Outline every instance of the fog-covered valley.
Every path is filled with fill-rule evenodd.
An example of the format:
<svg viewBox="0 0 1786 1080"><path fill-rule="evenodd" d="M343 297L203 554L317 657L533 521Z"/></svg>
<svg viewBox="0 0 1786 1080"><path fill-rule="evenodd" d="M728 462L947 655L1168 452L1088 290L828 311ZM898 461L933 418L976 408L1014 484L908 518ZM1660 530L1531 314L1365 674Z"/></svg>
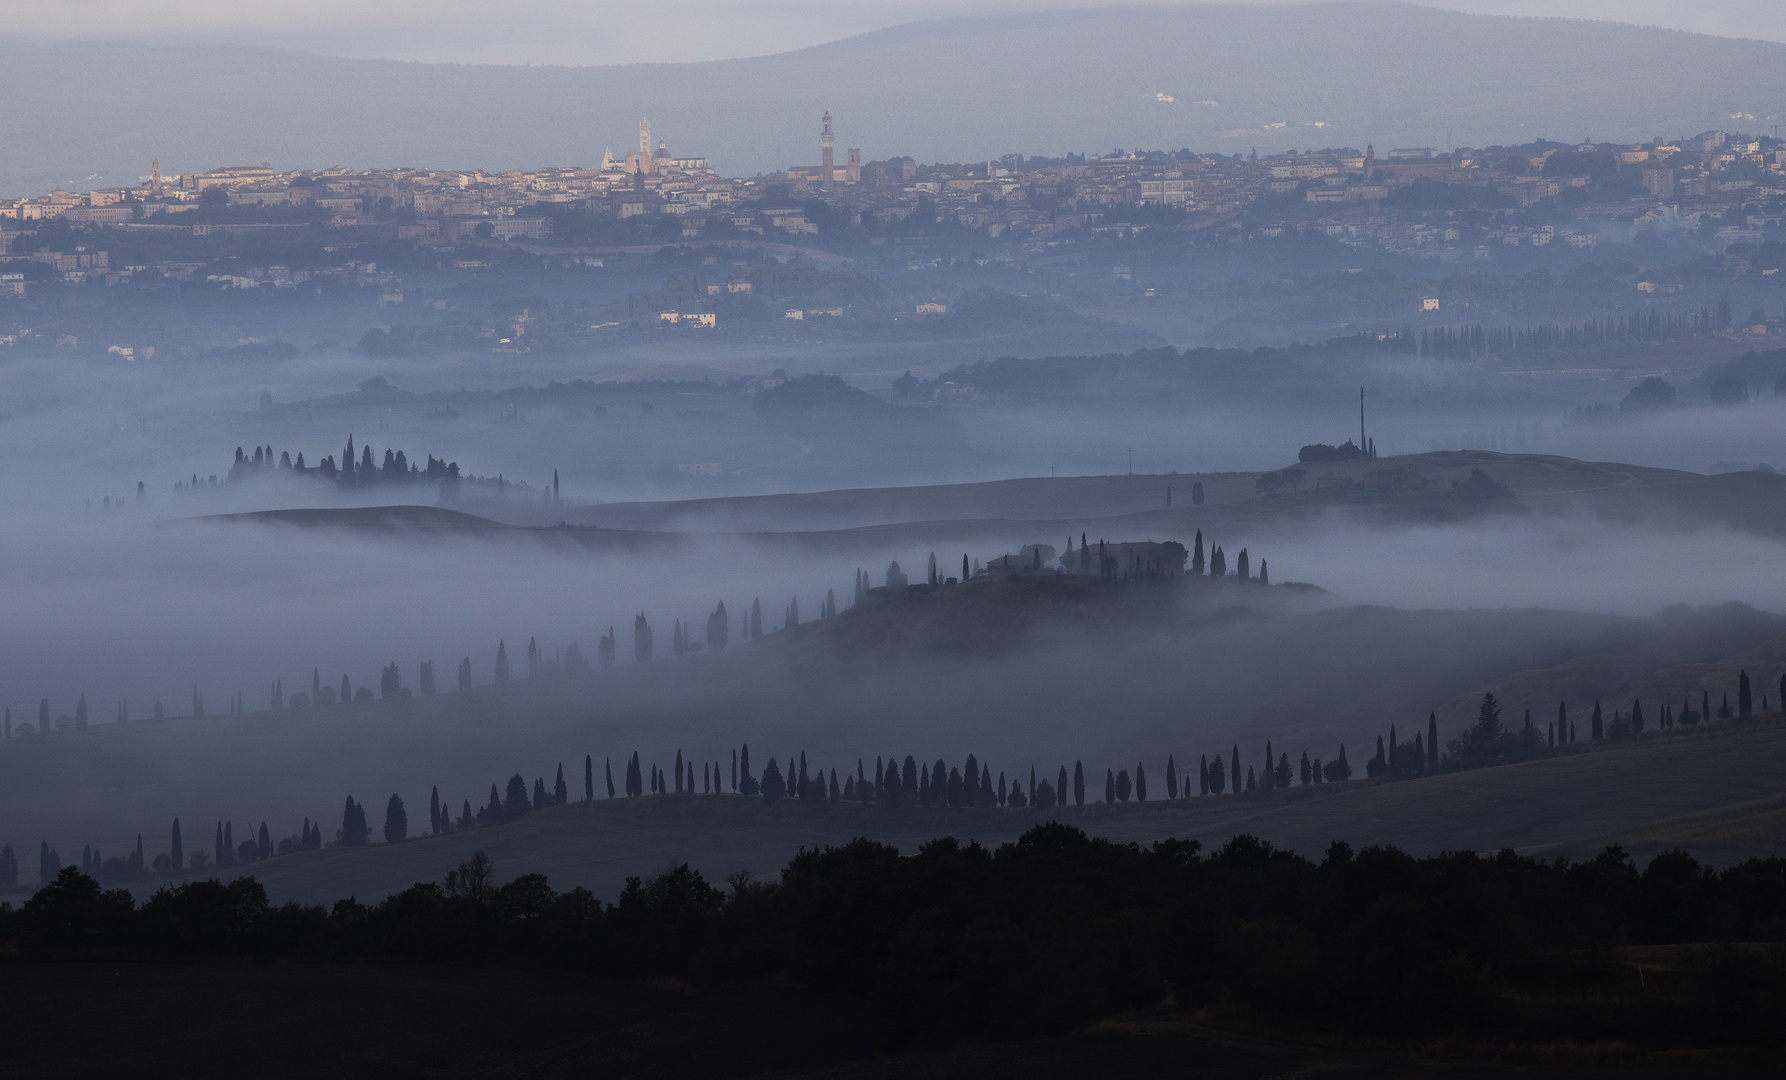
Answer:
<svg viewBox="0 0 1786 1080"><path fill-rule="evenodd" d="M1005 290L971 319L893 332L774 325L706 338L631 327L610 341L570 325L590 308L653 287L664 267L641 264L538 282L492 275L402 319L362 301L300 296L278 305L209 296L62 313L89 345L16 347L3 354L0 691L15 737L0 748L0 842L117 851L170 819L264 821L281 837L308 815L332 829L343 796L423 802L436 784L455 808L515 774L580 786L582 757L653 764L799 755L848 772L858 758L977 756L1012 777L1081 760L1095 770L1274 745L1330 760L1345 743L1358 770L1376 737L1436 713L1449 740L1487 688L1511 693L1509 714L1726 684L1745 663L1767 681L1783 666L1786 481L1758 467L1786 464L1786 356L1764 335L1704 332L1511 357L1435 354L1445 323L1400 326L1384 316L1434 284L1408 265L1351 279L1328 253L1252 255L1211 269L1123 252L1165 297L1109 286L1103 253L1039 273L958 261L920 288ZM894 561L917 583L934 554L942 580L1036 544L1195 540L1269 571L1271 588L1175 577L1158 605L1058 600L976 612L887 599L855 611L857 573L879 588ZM1593 318L1623 274L1546 256L1562 283L1549 298L1531 266L1496 266L1525 298L1492 309L1501 318ZM1772 304L1765 284L1706 280L1678 303ZM267 710L343 680L373 703ZM674 655L679 626L699 645L723 600L731 644ZM649 664L634 660L634 619L643 614L656 642ZM499 642L515 674L506 690L493 687ZM526 675L530 641L556 674ZM112 333L137 349L128 356L90 344ZM429 337L486 324L492 340ZM616 664L601 668L599 640L612 629ZM757 603L764 639L739 640ZM393 663L400 687L387 701L379 685ZM419 697L425 661L440 692Z"/></svg>

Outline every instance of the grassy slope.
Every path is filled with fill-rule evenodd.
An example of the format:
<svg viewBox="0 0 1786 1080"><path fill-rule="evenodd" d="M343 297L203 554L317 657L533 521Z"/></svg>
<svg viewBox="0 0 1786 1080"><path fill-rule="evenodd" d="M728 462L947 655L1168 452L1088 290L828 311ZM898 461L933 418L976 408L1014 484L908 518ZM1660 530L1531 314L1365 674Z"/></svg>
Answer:
<svg viewBox="0 0 1786 1080"><path fill-rule="evenodd" d="M1668 847L1681 846L1708 861L1725 864L1751 856L1786 855L1786 801L1778 778L1786 772L1786 716L1777 714L1745 723L1714 724L1692 733L1614 744L1520 765L1397 783L1357 782L1262 794L1165 801L1156 795L1148 802L1039 811L886 810L853 804L810 806L731 797L679 796L576 802L494 828L357 849L332 849L284 857L251 868L277 898L324 902L352 894L367 902L441 873L480 848L495 860L502 876L542 871L561 889L580 884L611 900L628 875L644 875L685 860L716 881L739 869L770 877L803 846L838 844L863 835L907 850L942 834L994 844L1012 839L1035 822L1055 817L1120 842L1192 837L1214 846L1244 831L1317 859L1330 841L1395 845L1422 855L1449 849L1515 849L1583 857L1620 842L1642 860ZM1361 771L1365 753L1352 756Z"/></svg>
<svg viewBox="0 0 1786 1080"><path fill-rule="evenodd" d="M735 532L780 529L842 530L927 522L937 533L964 523L1023 522L1043 526L1098 524L1165 535L1215 526L1288 527L1333 509L1336 499L1313 490L1316 479L1332 476L1359 481L1373 471L1412 467L1429 481L1429 490L1349 498L1341 505L1363 519L1387 522L1456 520L1481 513L1591 513L1610 520L1702 525L1714 521L1772 535L1786 534L1786 476L1751 473L1712 475L1550 456L1470 451L1448 451L1303 466L1308 479L1300 490L1267 497L1256 493L1257 473L1017 479L968 484L863 489L651 503L613 503L572 512L571 523L620 528ZM1478 467L1515 492L1515 502L1483 505L1465 503L1452 496L1449 485ZM1204 483L1205 505L1190 505L1191 483ZM1173 490L1173 507L1165 507L1167 487Z"/></svg>

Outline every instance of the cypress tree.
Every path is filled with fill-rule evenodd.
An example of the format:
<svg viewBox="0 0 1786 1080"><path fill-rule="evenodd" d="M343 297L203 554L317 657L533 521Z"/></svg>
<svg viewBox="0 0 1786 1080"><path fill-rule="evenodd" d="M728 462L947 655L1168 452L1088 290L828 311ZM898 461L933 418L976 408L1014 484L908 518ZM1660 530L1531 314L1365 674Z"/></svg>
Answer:
<svg viewBox="0 0 1786 1080"><path fill-rule="evenodd" d="M1261 775L1261 788L1269 790L1272 786L1274 781L1274 757L1272 743L1268 740L1265 753L1264 769Z"/></svg>
<svg viewBox="0 0 1786 1080"><path fill-rule="evenodd" d="M1178 798L1178 785L1173 756L1169 754L1166 775L1167 794L1168 800L1174 800Z"/></svg>
<svg viewBox="0 0 1786 1080"><path fill-rule="evenodd" d="M996 805L993 791L989 765L982 764L979 791L978 805L985 806Z"/></svg>
<svg viewBox="0 0 1786 1080"><path fill-rule="evenodd" d="M1225 769L1223 757L1219 754L1209 763L1208 776L1208 793L1212 795L1219 795L1223 793L1226 787Z"/></svg>
<svg viewBox="0 0 1786 1080"><path fill-rule="evenodd" d="M177 817L173 821L170 845L170 860L171 866L175 871L183 869L185 865L180 823Z"/></svg>
<svg viewBox="0 0 1786 1080"><path fill-rule="evenodd" d="M564 805L568 800L568 791L566 781L563 773L562 762L557 764L557 770L554 788L554 801L556 805Z"/></svg>
<svg viewBox="0 0 1786 1080"><path fill-rule="evenodd" d="M1302 751L1300 765L1300 780L1303 785L1309 785L1312 781L1310 760L1306 751Z"/></svg>
<svg viewBox="0 0 1786 1080"><path fill-rule="evenodd" d="M1085 798L1085 791L1083 766L1081 761L1076 761L1073 778L1073 790L1075 805L1083 806Z"/></svg>
<svg viewBox="0 0 1786 1080"><path fill-rule="evenodd" d="M213 851L215 864L221 867L227 865L227 856L225 852L225 845L222 822L220 820L216 826Z"/></svg>
<svg viewBox="0 0 1786 1080"><path fill-rule="evenodd" d="M1233 781L1233 791L1237 794L1241 791L1240 783L1242 775L1240 761L1237 744L1233 745L1230 771L1230 775Z"/></svg>
<svg viewBox="0 0 1786 1080"><path fill-rule="evenodd" d="M441 809L437 785L431 789L430 802L430 833L437 836L441 831Z"/></svg>
<svg viewBox="0 0 1786 1080"><path fill-rule="evenodd" d="M1426 764L1428 772L1437 772L1439 760L1439 744L1436 723L1436 711L1431 711L1429 715L1429 720L1426 743Z"/></svg>
<svg viewBox="0 0 1786 1080"><path fill-rule="evenodd" d="M407 839L407 817L403 803L399 795L393 793L387 803L383 835L387 844L399 844Z"/></svg>
<svg viewBox="0 0 1786 1080"><path fill-rule="evenodd" d="M1738 707L1738 714L1742 716L1752 715L1753 710L1753 704L1750 680L1745 670L1739 670Z"/></svg>
<svg viewBox="0 0 1786 1080"><path fill-rule="evenodd" d="M682 756L679 749L676 753L674 761L674 769L676 777L675 784L675 791L678 795L683 793L683 781Z"/></svg>
<svg viewBox="0 0 1786 1080"><path fill-rule="evenodd" d="M1206 796L1210 794L1210 768L1208 759L1206 754L1200 754L1200 760L1199 769L1200 773L1199 780L1200 796Z"/></svg>
<svg viewBox="0 0 1786 1080"><path fill-rule="evenodd" d="M615 787L612 776L611 763L611 758L604 757L604 768L606 792L608 799L613 799L616 795Z"/></svg>
<svg viewBox="0 0 1786 1080"><path fill-rule="evenodd" d="M1702 707L1700 713L1700 717L1702 722L1711 720L1712 716L1709 704L1709 692L1702 691Z"/></svg>
<svg viewBox="0 0 1786 1080"><path fill-rule="evenodd" d="M586 755L584 780L585 784L585 797L584 801L592 801L594 793L593 780L592 755Z"/></svg>
<svg viewBox="0 0 1786 1080"><path fill-rule="evenodd" d="M1635 699L1631 716L1631 730L1634 735L1642 733L1645 725L1640 699Z"/></svg>
<svg viewBox="0 0 1786 1080"><path fill-rule="evenodd" d="M1104 801L1107 805L1112 804L1116 801L1116 781L1114 772L1107 768L1107 776ZM1126 779L1126 769L1125 771L1125 781Z"/></svg>
<svg viewBox="0 0 1786 1080"><path fill-rule="evenodd" d="M1138 763L1135 778L1135 791L1137 802L1146 802L1146 785L1143 763Z"/></svg>
<svg viewBox="0 0 1786 1080"><path fill-rule="evenodd" d="M1591 715L1591 740L1598 741L1602 739L1604 733L1601 707L1599 702L1596 698Z"/></svg>

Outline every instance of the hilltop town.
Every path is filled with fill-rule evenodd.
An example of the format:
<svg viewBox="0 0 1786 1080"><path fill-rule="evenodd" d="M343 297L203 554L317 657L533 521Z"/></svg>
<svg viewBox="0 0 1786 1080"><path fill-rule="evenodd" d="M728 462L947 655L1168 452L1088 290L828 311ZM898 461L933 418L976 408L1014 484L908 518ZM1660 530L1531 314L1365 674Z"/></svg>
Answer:
<svg viewBox="0 0 1786 1080"><path fill-rule="evenodd" d="M749 178L723 176L707 158L673 150L642 120L637 148L592 165L492 172L417 168L280 170L270 163L164 175L157 160L141 185L0 200L0 296L51 286L119 286L143 279L208 280L239 288L289 288L326 276L391 293L402 284L374 258L327 258L370 246L412 248L431 269L480 270L522 251L574 264L631 247L718 243L775 244L816 257L946 232L980 245L986 258L1007 259L1077 241L1173 233L1192 241L1259 242L1317 234L1351 247L1453 262L1491 260L1501 250L1555 245L1587 250L1608 239L1627 240L1646 227L1693 231L1719 248L1763 242L1763 227L1780 222L1786 190L1786 141L1720 131L1633 144L1538 142L1522 147L1335 149L1267 156L1120 149L1104 156L1030 157L1014 154L983 162L923 164L901 155L864 162L861 149L847 148L839 162L831 116L820 119L819 163ZM333 240L303 264L217 267L234 237L320 231ZM749 282L719 283L712 290L749 291Z"/></svg>

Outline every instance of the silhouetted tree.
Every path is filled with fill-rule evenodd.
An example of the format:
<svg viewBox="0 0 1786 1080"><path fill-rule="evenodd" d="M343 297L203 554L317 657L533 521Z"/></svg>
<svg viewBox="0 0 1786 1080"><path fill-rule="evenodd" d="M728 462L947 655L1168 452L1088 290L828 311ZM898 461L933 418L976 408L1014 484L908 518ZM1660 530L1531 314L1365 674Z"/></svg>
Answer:
<svg viewBox="0 0 1786 1080"><path fill-rule="evenodd" d="M494 682L499 685L505 685L509 680L509 663L506 651L506 642L499 639L499 645L495 660L494 677Z"/></svg>
<svg viewBox="0 0 1786 1080"><path fill-rule="evenodd" d="M1634 699L1631 717L1631 728L1633 734L1641 734L1645 726L1645 721L1642 710L1640 699Z"/></svg>
<svg viewBox="0 0 1786 1080"><path fill-rule="evenodd" d="M503 806L503 815L505 820L515 820L531 811L533 808L530 802L526 783L523 777L518 773L511 776L507 784Z"/></svg>
<svg viewBox="0 0 1786 1080"><path fill-rule="evenodd" d="M470 690L472 685L471 668L469 657L464 657L458 667L457 680L458 689L463 692Z"/></svg>
<svg viewBox="0 0 1786 1080"><path fill-rule="evenodd" d="M420 666L418 677L418 684L419 694L424 697L430 697L434 695L436 690L434 673L431 660L422 662Z"/></svg>
<svg viewBox="0 0 1786 1080"><path fill-rule="evenodd" d="M405 839L409 839L409 814L404 813L404 801L393 792L388 802L384 803L384 843L393 844L404 843Z"/></svg>
<svg viewBox="0 0 1786 1080"><path fill-rule="evenodd" d="M1301 755L1300 764L1300 779L1302 784L1306 786L1312 782L1311 765L1307 752L1303 751Z"/></svg>
<svg viewBox="0 0 1786 1080"><path fill-rule="evenodd" d="M1113 770L1107 769L1107 775L1104 800L1106 804L1114 804L1116 800L1117 790L1115 775Z"/></svg>
<svg viewBox="0 0 1786 1080"><path fill-rule="evenodd" d="M1233 787L1236 794L1240 793L1242 773L1241 768L1241 761L1239 757L1237 743L1233 747L1229 774L1233 782Z"/></svg>
<svg viewBox="0 0 1786 1080"><path fill-rule="evenodd" d="M1085 800L1085 791L1083 765L1081 761L1076 761L1074 769L1073 782L1073 792L1075 805L1082 806Z"/></svg>
<svg viewBox="0 0 1786 1080"><path fill-rule="evenodd" d="M1752 715L1753 710L1753 701L1750 680L1745 670L1739 670L1738 705L1738 714L1742 716Z"/></svg>
<svg viewBox="0 0 1786 1080"><path fill-rule="evenodd" d="M1219 754L1209 762L1207 773L1207 790L1210 795L1219 795L1224 792L1226 785L1226 771L1223 758Z"/></svg>
<svg viewBox="0 0 1786 1080"><path fill-rule="evenodd" d="M1178 798L1178 781L1175 769L1175 764L1173 756L1169 754L1166 772L1167 795L1169 800L1174 800Z"/></svg>
<svg viewBox="0 0 1786 1080"><path fill-rule="evenodd" d="M176 870L185 868L184 853L179 819L175 817L172 825L169 854L171 866Z"/></svg>
<svg viewBox="0 0 1786 1080"><path fill-rule="evenodd" d="M346 798L343 815L343 824L337 835L338 841L345 846L364 846L369 838L369 827L363 806L355 802L351 795ZM219 845L220 854L229 847L229 840L226 833Z"/></svg>
<svg viewBox="0 0 1786 1080"><path fill-rule="evenodd" d="M761 789L762 797L766 803L772 804L783 798L786 793L785 783L780 768L772 757L764 770L761 782Z"/></svg>
<svg viewBox="0 0 1786 1080"><path fill-rule="evenodd" d="M653 654L653 634L644 614L641 612L635 617L634 630L635 660L640 663L645 663L651 661Z"/></svg>
<svg viewBox="0 0 1786 1080"><path fill-rule="evenodd" d="M616 792L612 776L611 763L611 758L604 757L604 762L605 782L607 798L612 799L616 797Z"/></svg>
<svg viewBox="0 0 1786 1080"><path fill-rule="evenodd" d="M1597 741L1602 739L1604 731L1601 707L1599 702L1596 698L1591 715L1591 740Z"/></svg>
<svg viewBox="0 0 1786 1080"><path fill-rule="evenodd" d="M1135 775L1135 795L1138 802L1146 802L1146 784L1143 764L1138 763Z"/></svg>

